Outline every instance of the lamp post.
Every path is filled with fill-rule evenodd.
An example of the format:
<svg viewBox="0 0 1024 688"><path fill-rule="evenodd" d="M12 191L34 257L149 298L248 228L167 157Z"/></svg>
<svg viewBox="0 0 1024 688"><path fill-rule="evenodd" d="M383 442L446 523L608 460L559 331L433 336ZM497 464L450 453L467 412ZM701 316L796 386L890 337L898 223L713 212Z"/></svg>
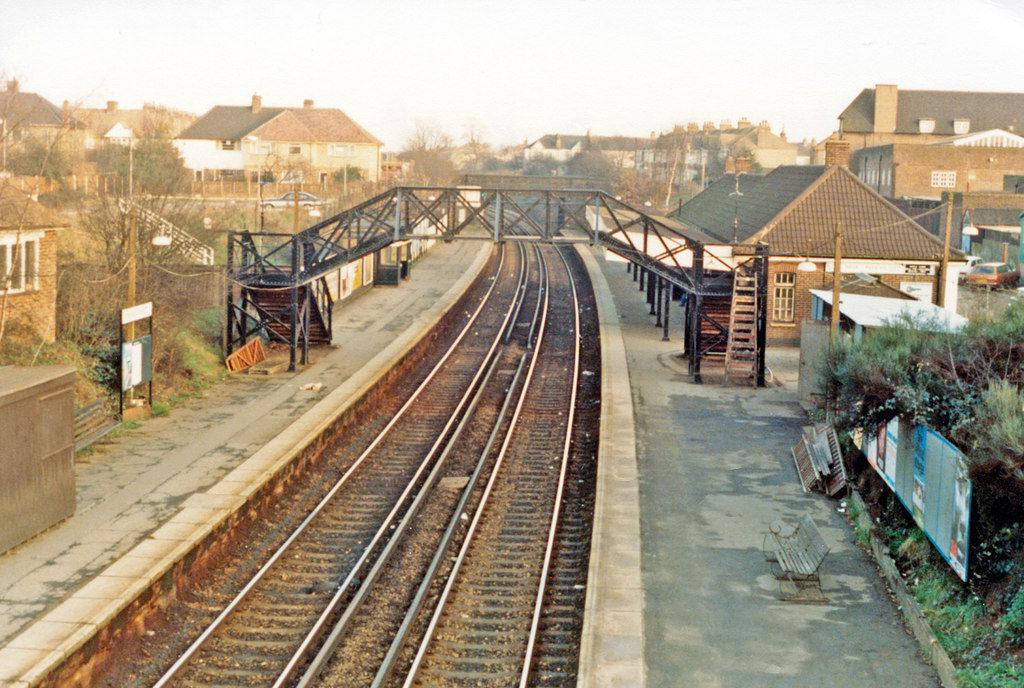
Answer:
<svg viewBox="0 0 1024 688"><path fill-rule="evenodd" d="M257 211L258 215L254 217L254 224L258 222L259 231L262 232L264 224L262 189L262 160L260 157L261 142L259 136L251 135L244 138L254 147L257 164L257 173L256 177L257 191Z"/></svg>

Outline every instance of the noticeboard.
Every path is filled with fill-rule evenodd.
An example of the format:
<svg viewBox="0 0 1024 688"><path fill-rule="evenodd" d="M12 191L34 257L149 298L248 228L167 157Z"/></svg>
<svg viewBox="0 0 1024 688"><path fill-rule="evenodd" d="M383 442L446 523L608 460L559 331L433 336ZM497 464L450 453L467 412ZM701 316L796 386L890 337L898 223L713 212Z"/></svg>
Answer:
<svg viewBox="0 0 1024 688"><path fill-rule="evenodd" d="M970 519L971 484L968 478L966 457L941 435L921 425L913 426L898 419L893 419L866 437L862 447L868 461L895 493L942 556L962 580L966 580Z"/></svg>
<svg viewBox="0 0 1024 688"><path fill-rule="evenodd" d="M122 343L121 370L121 387L122 393L152 380L152 338L149 334L137 339Z"/></svg>

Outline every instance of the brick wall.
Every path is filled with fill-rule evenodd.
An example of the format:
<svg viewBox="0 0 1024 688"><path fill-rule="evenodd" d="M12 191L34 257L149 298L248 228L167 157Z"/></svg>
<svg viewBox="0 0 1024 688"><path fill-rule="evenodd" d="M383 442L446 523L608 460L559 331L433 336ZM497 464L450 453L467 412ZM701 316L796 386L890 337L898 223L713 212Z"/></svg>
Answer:
<svg viewBox="0 0 1024 688"><path fill-rule="evenodd" d="M811 317L813 297L809 290L831 290L833 285L833 273L825 271L824 263L816 263L816 270L812 272L801 272L796 269L798 263L794 261L776 262L772 261L769 266L768 285L768 317L767 340L769 345L800 345L800 327L803 320ZM778 322L773 320L775 275L780 272L795 273L795 290L794 319L792 323ZM921 282L933 285L933 297L937 288L935 276L921 275L888 274L879 276L883 284L899 289L904 282Z"/></svg>
<svg viewBox="0 0 1024 688"><path fill-rule="evenodd" d="M16 320L32 326L42 338L49 342L55 340L55 317L57 274L56 269L57 234L56 230L48 230L40 241L39 258L38 290L12 294L7 297L7 317L12 320Z"/></svg>

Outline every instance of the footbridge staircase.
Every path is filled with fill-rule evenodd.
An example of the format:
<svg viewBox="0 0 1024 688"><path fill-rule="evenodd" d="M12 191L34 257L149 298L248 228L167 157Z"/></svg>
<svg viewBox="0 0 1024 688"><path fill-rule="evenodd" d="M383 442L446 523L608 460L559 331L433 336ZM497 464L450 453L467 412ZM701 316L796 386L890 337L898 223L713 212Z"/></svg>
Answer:
<svg viewBox="0 0 1024 688"><path fill-rule="evenodd" d="M492 189L480 187L402 187L394 188L294 234L231 233L228 246L229 293L227 307L227 346L229 354L256 336L288 344L291 370L299 359L305 364L310 343L331 341L331 301L325 277L350 262L375 254L397 242L416 240L484 240L497 242L534 241L555 244L591 243L626 261L648 286L649 300L660 316L663 302L667 335L668 304L672 299L684 304L685 347L693 380L701 381L701 361L708 356L733 356L729 361L739 364L741 340L763 352L766 328L764 286L766 282L768 250L767 245L725 245L699 230L643 211L596 189ZM734 289L751 289L755 292L753 316L734 305ZM764 355L754 355L751 372L754 384L764 385Z"/></svg>

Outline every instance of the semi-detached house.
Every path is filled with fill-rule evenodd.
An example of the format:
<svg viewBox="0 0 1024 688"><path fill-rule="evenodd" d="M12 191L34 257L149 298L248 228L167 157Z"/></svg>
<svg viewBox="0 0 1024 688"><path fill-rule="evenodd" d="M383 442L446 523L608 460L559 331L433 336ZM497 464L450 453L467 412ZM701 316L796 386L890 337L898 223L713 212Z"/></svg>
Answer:
<svg viewBox="0 0 1024 688"><path fill-rule="evenodd" d="M265 181L325 183L338 171L349 168L359 169L362 179L377 182L380 177L382 142L340 110L332 108L315 108L312 100L306 100L301 108L263 107L260 95L254 95L250 106L216 106L179 134L175 141L187 168L193 171L197 180L242 179L255 180L259 175Z"/></svg>

